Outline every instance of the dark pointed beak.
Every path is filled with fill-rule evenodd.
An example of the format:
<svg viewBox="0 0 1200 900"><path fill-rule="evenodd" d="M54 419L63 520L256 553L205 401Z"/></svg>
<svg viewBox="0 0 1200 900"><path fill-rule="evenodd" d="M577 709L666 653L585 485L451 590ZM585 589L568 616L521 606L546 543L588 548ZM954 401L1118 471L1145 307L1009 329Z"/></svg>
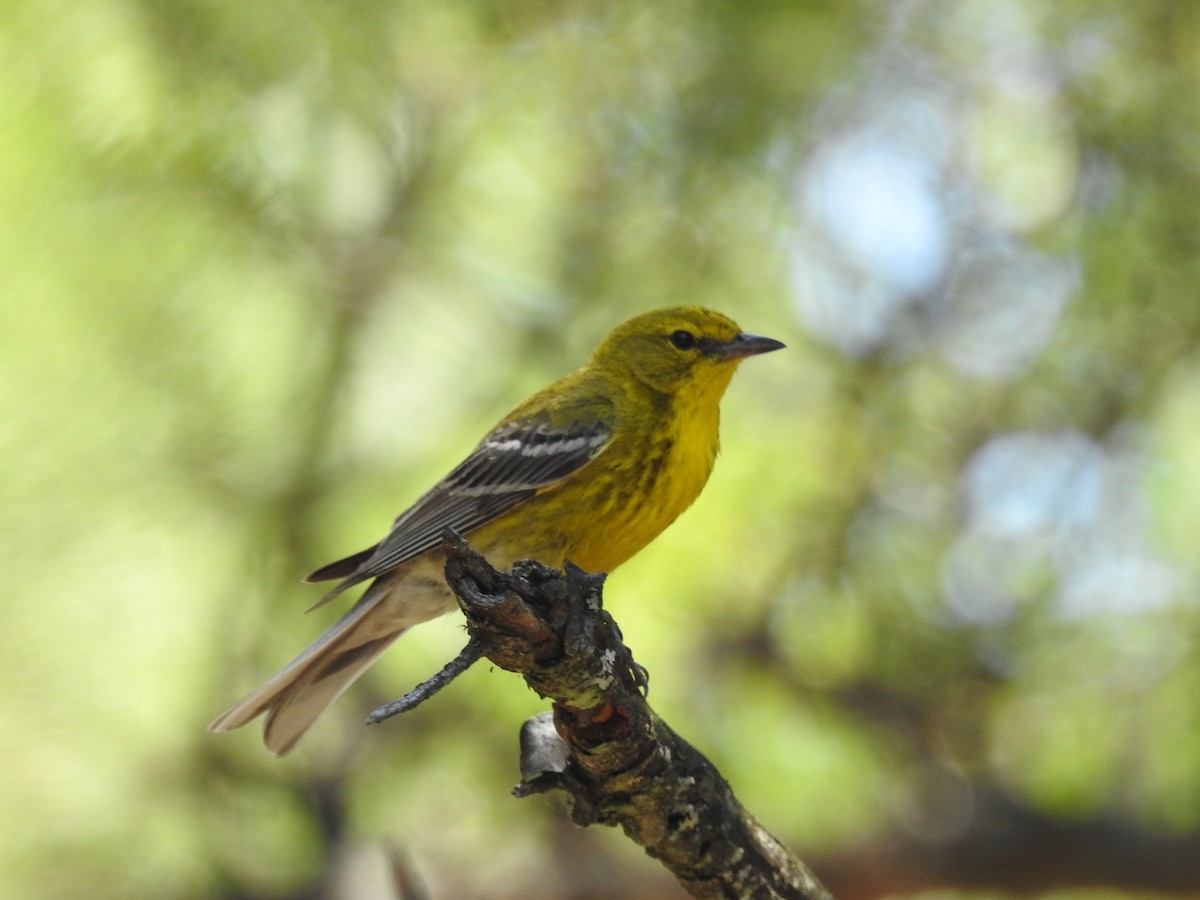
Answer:
<svg viewBox="0 0 1200 900"><path fill-rule="evenodd" d="M712 353L716 358L724 360L737 360L752 356L774 351L785 347L785 344L772 338L744 333L740 333L730 341L716 345Z"/></svg>

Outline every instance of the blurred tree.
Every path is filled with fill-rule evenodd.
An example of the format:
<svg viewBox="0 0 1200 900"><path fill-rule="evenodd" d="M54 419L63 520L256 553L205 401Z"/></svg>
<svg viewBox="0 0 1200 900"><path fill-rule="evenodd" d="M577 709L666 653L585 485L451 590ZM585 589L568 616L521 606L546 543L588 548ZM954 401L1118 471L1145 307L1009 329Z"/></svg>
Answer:
<svg viewBox="0 0 1200 900"><path fill-rule="evenodd" d="M1055 891L1055 896L1194 894L1200 887L1200 658L1194 511L1200 502L1199 357L1200 5L1166 1L1039 4L1026 0L709 3L262 3L15 0L0 12L2 279L0 311L0 571L8 613L0 641L0 881L11 896L383 896L397 878L413 897L678 897L676 886L618 835L571 830L555 806L511 800L517 723L541 707L512 677L476 670L402 725L363 730L361 715L435 670L462 641L455 621L430 624L398 645L288 761L270 759L250 733L220 740L203 732L209 717L304 645L337 610L298 615L317 595L295 581L313 566L365 544L517 399L575 365L612 324L643 308L682 302L710 305L793 348L738 378L726 402L725 452L698 506L608 584L607 601L655 682L654 706L721 768L748 807L810 862L839 897Z"/></svg>

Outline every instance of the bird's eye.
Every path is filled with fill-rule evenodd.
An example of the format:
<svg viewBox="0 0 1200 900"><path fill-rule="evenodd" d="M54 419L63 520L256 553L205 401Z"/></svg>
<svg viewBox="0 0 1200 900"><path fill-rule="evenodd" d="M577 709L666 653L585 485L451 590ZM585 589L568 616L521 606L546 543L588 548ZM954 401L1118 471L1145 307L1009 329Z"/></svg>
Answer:
<svg viewBox="0 0 1200 900"><path fill-rule="evenodd" d="M670 334L668 339L674 347L680 350L687 350L693 348L696 344L696 336L687 330L676 330Z"/></svg>

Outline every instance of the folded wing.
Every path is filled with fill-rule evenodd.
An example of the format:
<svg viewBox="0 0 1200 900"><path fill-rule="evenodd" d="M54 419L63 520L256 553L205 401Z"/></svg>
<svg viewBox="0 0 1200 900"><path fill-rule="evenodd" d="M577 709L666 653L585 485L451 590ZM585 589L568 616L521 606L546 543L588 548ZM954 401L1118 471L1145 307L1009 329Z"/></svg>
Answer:
<svg viewBox="0 0 1200 900"><path fill-rule="evenodd" d="M320 606L351 587L384 574L440 545L446 527L466 534L503 515L541 492L558 484L594 460L611 442L611 425L599 418L569 428L555 427L545 423L516 423L498 428L483 440L474 452L396 520L386 538L373 547L318 569L305 579L310 582L341 578L341 582L315 605Z"/></svg>

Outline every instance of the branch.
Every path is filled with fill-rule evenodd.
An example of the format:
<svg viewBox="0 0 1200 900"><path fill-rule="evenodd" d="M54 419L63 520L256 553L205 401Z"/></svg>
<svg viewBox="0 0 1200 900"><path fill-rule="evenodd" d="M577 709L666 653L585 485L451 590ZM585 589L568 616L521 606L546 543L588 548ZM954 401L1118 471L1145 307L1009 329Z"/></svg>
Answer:
<svg viewBox="0 0 1200 900"><path fill-rule="evenodd" d="M552 711L527 721L522 731L522 783L513 791L518 797L556 788L566 791L572 820L583 827L595 823L618 825L651 856L661 861L692 896L702 898L787 898L832 900L816 878L741 806L716 768L655 715L644 699L645 675L621 640L619 629L601 605L603 575L590 575L568 564L564 573L530 561L517 563L509 574L497 572L459 536L449 531L445 537L446 577L466 616L471 644L501 668L521 674L535 691L554 702Z"/></svg>
<svg viewBox="0 0 1200 900"><path fill-rule="evenodd" d="M411 710L444 688L483 656L480 646L476 641L470 640L457 657L448 663L437 673L415 687L399 699L380 706L369 714L364 723L370 725L377 724L391 717Z"/></svg>

